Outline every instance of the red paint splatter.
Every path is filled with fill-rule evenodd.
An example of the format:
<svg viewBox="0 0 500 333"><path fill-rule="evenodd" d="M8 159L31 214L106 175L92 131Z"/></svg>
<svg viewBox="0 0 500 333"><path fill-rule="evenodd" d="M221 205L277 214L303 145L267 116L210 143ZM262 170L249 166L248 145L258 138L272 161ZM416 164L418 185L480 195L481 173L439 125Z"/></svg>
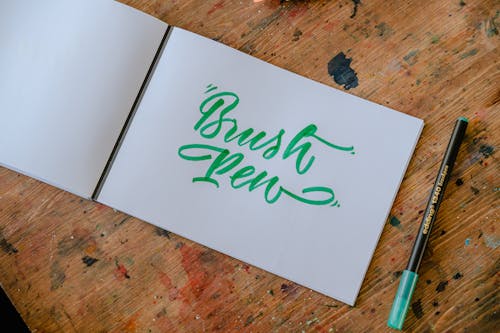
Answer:
<svg viewBox="0 0 500 333"><path fill-rule="evenodd" d="M301 16L305 13L307 12L307 6L300 6L289 11L288 14L288 18L291 19L295 19Z"/></svg>
<svg viewBox="0 0 500 333"><path fill-rule="evenodd" d="M199 268L195 263L201 257L202 251L186 245L185 245L180 248L182 259L182 265L188 276L188 283L181 290L181 294L187 299L187 294L192 293L195 298L199 298L206 288L212 281L216 277L212 276L209 276L208 272Z"/></svg>
<svg viewBox="0 0 500 333"><path fill-rule="evenodd" d="M243 264L243 269L244 269L246 273L250 274L250 266L245 264L244 266Z"/></svg>
<svg viewBox="0 0 500 333"><path fill-rule="evenodd" d="M179 287L179 293L178 300L182 301L179 305L179 312L176 318L176 325L179 327L192 327L191 331L196 331L193 325L198 321L193 321L194 315L198 318L209 318L216 317L219 319L215 322L210 322L210 326L204 327L207 331L233 331L232 321L238 314L229 309L225 308L225 304L239 301L238 294L234 292L235 287L232 279L227 277L235 271L235 266L224 257L212 251L197 245L191 245L185 244L178 248L181 255L181 264L187 276L187 281L184 285ZM225 311L221 311L224 307Z"/></svg>
<svg viewBox="0 0 500 333"><path fill-rule="evenodd" d="M115 272L115 276L119 281L123 281L125 279L130 279L130 277L127 270L123 264L119 264L118 261L115 261L116 268Z"/></svg>
<svg viewBox="0 0 500 333"><path fill-rule="evenodd" d="M172 282L170 278L166 273L162 272L158 272L160 282L163 284L168 291L169 300L172 301L177 299L179 292L178 288L172 284Z"/></svg>
<svg viewBox="0 0 500 333"><path fill-rule="evenodd" d="M207 15L210 15L219 9L223 8L224 6L224 1L219 1L218 3L214 4L214 5L207 13Z"/></svg>

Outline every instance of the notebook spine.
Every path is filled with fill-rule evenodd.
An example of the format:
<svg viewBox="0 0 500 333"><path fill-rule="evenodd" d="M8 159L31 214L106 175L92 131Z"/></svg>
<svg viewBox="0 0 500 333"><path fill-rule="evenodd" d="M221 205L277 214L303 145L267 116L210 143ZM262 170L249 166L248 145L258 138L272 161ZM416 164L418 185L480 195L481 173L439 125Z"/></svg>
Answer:
<svg viewBox="0 0 500 333"><path fill-rule="evenodd" d="M127 132L132 122L136 112L153 74L170 35L173 29L173 27L169 25L166 30L159 45L158 49L154 57L143 82L136 97L116 142L109 157L91 197L92 200L97 200L115 159L125 138Z"/></svg>

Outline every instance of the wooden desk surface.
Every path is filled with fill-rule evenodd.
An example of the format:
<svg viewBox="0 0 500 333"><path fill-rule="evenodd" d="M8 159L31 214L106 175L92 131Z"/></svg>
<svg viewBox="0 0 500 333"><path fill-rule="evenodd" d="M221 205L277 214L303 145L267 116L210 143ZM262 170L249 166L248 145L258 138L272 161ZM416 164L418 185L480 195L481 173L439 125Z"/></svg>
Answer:
<svg viewBox="0 0 500 333"><path fill-rule="evenodd" d="M328 74L327 63L342 51L352 62L339 70L354 69L359 84L347 92L424 119L426 125L378 245L355 307L349 306L103 206L80 198L0 167L0 282L31 329L35 331L124 332L198 332L202 331L289 332L360 332L389 331L386 322L401 272L404 268L455 119L459 116L469 117L470 124L420 271L420 279L404 329L414 332L492 332L500 326L498 292L500 232L498 223L499 169L497 148L499 144L500 59L499 52L500 4L496 1L357 1L256 1L132 0L127 3L172 24L214 39L278 66L339 89L345 89Z"/></svg>

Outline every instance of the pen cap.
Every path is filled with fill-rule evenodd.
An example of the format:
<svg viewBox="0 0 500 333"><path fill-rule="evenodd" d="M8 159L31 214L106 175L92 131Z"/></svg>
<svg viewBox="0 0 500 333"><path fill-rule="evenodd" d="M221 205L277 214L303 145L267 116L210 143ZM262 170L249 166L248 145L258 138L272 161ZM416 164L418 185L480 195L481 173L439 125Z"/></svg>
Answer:
<svg viewBox="0 0 500 333"><path fill-rule="evenodd" d="M402 275L398 289L394 300L392 306L388 321L388 326L395 329L401 330L403 326L406 315L410 305L411 300L418 278L418 274L409 270L405 270Z"/></svg>

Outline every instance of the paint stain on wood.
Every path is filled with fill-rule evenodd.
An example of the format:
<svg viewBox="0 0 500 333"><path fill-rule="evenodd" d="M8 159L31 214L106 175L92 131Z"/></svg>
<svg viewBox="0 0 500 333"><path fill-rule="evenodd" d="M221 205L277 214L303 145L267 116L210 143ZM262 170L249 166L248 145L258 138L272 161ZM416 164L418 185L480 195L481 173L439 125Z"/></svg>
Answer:
<svg viewBox="0 0 500 333"><path fill-rule="evenodd" d="M213 6L207 13L207 15L211 15L212 14L216 11L223 8L224 6L224 1L220 1L213 5Z"/></svg>
<svg viewBox="0 0 500 333"><path fill-rule="evenodd" d="M439 292L443 292L448 284L448 281L441 281L436 288L436 291Z"/></svg>
<svg viewBox="0 0 500 333"><path fill-rule="evenodd" d="M0 231L0 247L2 250L3 251L8 254L13 254L18 253L18 249L16 248L9 242L7 240Z"/></svg>
<svg viewBox="0 0 500 333"><path fill-rule="evenodd" d="M413 50L403 57L403 59L404 61L411 66L412 65L414 65L417 61L417 56L419 52L419 50Z"/></svg>
<svg viewBox="0 0 500 333"><path fill-rule="evenodd" d="M418 299L416 302L412 303L412 310L416 318L418 319L422 318L424 314L423 311L421 300L422 299Z"/></svg>
<svg viewBox="0 0 500 333"><path fill-rule="evenodd" d="M390 225L394 227L400 227L401 225L401 223L399 219L395 216L391 216L389 220Z"/></svg>
<svg viewBox="0 0 500 333"><path fill-rule="evenodd" d="M120 281L122 281L126 279L130 279L131 278L129 274L128 275L128 271L124 265L119 263L118 260L115 260L115 267L116 265L115 273L115 277Z"/></svg>
<svg viewBox="0 0 500 333"><path fill-rule="evenodd" d="M157 227L155 229L155 233L157 236L164 237L168 239L171 239L170 232L161 228Z"/></svg>
<svg viewBox="0 0 500 333"><path fill-rule="evenodd" d="M299 40L303 33L302 32L302 31L297 28L296 28L293 34L292 42L293 41L299 41Z"/></svg>
<svg viewBox="0 0 500 333"><path fill-rule="evenodd" d="M88 267L92 266L92 265L98 261L98 259L97 259L89 256L85 256L82 258L82 262Z"/></svg>
<svg viewBox="0 0 500 333"><path fill-rule="evenodd" d="M357 87L359 83L358 78L356 73L350 66L352 60L351 58L347 58L343 52L340 52L330 60L327 67L329 74L338 85L343 85L346 90Z"/></svg>
<svg viewBox="0 0 500 333"><path fill-rule="evenodd" d="M167 289L168 293L169 300L172 301L176 300L179 294L179 291L177 287L173 285L173 284L170 277L165 273L160 271L158 274L159 279L162 285Z"/></svg>
<svg viewBox="0 0 500 333"><path fill-rule="evenodd" d="M353 10L351 15L350 18L354 18L356 15L358 10L358 6L361 4L361 0L352 0L353 4Z"/></svg>
<svg viewBox="0 0 500 333"><path fill-rule="evenodd" d="M493 153L494 151L494 147L486 144L481 144L479 148L479 153L482 154L483 157L486 158L490 157Z"/></svg>
<svg viewBox="0 0 500 333"><path fill-rule="evenodd" d="M51 290L55 290L59 288L63 285L64 282L66 277L65 273L60 265L58 261L54 261L51 266L50 272L51 286Z"/></svg>

